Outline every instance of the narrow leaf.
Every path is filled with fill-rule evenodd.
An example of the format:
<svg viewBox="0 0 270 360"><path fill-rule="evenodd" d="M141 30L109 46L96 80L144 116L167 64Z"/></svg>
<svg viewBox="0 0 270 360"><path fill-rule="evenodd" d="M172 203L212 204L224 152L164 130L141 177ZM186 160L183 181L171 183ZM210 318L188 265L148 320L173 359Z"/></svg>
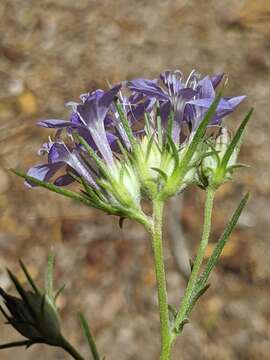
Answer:
<svg viewBox="0 0 270 360"><path fill-rule="evenodd" d="M186 312L186 316L188 316L195 305L201 296L209 289L210 285L209 283L203 286L203 287L199 289L195 288L193 297L192 297L189 305Z"/></svg>
<svg viewBox="0 0 270 360"><path fill-rule="evenodd" d="M167 128L167 133L170 137L172 136L173 124L174 118L174 114L172 110L171 110L169 114Z"/></svg>
<svg viewBox="0 0 270 360"><path fill-rule="evenodd" d="M63 189L51 183L46 182L39 180L24 173L13 169L11 169L12 172L21 177L33 183L38 186L45 188L51 191L70 198L74 200L79 201L89 206L90 205L91 207L91 202L86 198L82 196L75 192L69 190Z"/></svg>
<svg viewBox="0 0 270 360"><path fill-rule="evenodd" d="M34 318L36 318L36 316L35 312L30 303L27 293L23 288L16 276L8 269L7 270L8 274L16 289L19 294L22 298L28 308L29 311Z"/></svg>
<svg viewBox="0 0 270 360"><path fill-rule="evenodd" d="M190 162L195 152L200 144L202 143L205 131L209 123L214 115L221 98L222 93L218 93L220 94L216 97L206 113L206 114L197 129L188 147L185 152L183 157L178 167L173 171L174 178L174 182L169 184L168 183L168 188L163 191L162 197L167 197L171 195L172 188L174 192L175 185L177 185L179 181L181 181L185 175L188 171Z"/></svg>
<svg viewBox="0 0 270 360"><path fill-rule="evenodd" d="M148 113L144 113L145 124L146 134L149 135L151 134L151 128L153 128L153 126L150 126L150 117Z"/></svg>
<svg viewBox="0 0 270 360"><path fill-rule="evenodd" d="M135 137L133 134L127 118L120 103L116 101L115 100L115 105L120 118L122 124L129 140L134 150L138 145Z"/></svg>
<svg viewBox="0 0 270 360"><path fill-rule="evenodd" d="M54 300L53 291L53 269L54 265L55 255L51 252L48 256L47 262L47 266L46 283L46 293L48 296L52 301Z"/></svg>
<svg viewBox="0 0 270 360"><path fill-rule="evenodd" d="M204 118L198 127L192 140L187 150L181 163L182 164L181 168L185 170L187 166L195 152L202 139L205 132L207 126L211 120L214 115L221 98L222 94L223 93L219 93L209 108Z"/></svg>
<svg viewBox="0 0 270 360"><path fill-rule="evenodd" d="M10 317L4 309L0 303L0 311L9 323L10 320Z"/></svg>
<svg viewBox="0 0 270 360"><path fill-rule="evenodd" d="M221 253L229 238L232 232L235 227L240 216L247 202L249 197L249 193L247 193L243 198L239 204L222 235L215 247L206 265L205 269L200 277L196 286L196 288L202 288L206 283L212 270L217 263L221 254Z"/></svg>
<svg viewBox="0 0 270 360"><path fill-rule="evenodd" d="M183 329L185 325L189 323L189 322L188 318L185 318L180 324L177 329L176 327L175 329L178 334L183 330Z"/></svg>
<svg viewBox="0 0 270 360"><path fill-rule="evenodd" d="M40 307L40 311L43 317L44 317L45 313L45 306L46 298L46 294L43 294L42 297Z"/></svg>
<svg viewBox="0 0 270 360"><path fill-rule="evenodd" d="M148 161L152 147L155 136L155 134L154 132L151 136L149 141L148 142L147 147L146 154L145 158L147 162Z"/></svg>
<svg viewBox="0 0 270 360"><path fill-rule="evenodd" d="M202 156L205 157L213 155L211 154L215 155L216 160L217 162L217 166L221 165L220 164L220 162L219 151L216 150L214 145L213 145L211 141L208 141L207 144L211 149L213 151L209 153L208 152L204 155L206 155L206 156ZM210 154L208 155L207 156L206 154Z"/></svg>
<svg viewBox="0 0 270 360"><path fill-rule="evenodd" d="M239 144L241 141L244 130L254 110L253 107L248 113L237 130L224 155L222 159L221 164L222 168L225 170L232 154L235 149Z"/></svg>
<svg viewBox="0 0 270 360"><path fill-rule="evenodd" d="M35 293L39 295L40 293L40 292L36 285L35 284L35 283L32 277L28 271L22 260L20 258L19 262L22 269L29 283L33 289Z"/></svg>
<svg viewBox="0 0 270 360"><path fill-rule="evenodd" d="M162 130L161 117L158 113L157 118L157 128L158 140L159 146L162 150L163 144L163 135Z"/></svg>
<svg viewBox="0 0 270 360"><path fill-rule="evenodd" d="M123 201L121 191L119 191L119 187L115 180L112 176L110 172L107 168L105 164L98 156L85 140L84 138L79 135L77 135L78 138L80 142L85 148L89 154L95 161L100 170L100 171L106 180L108 180L113 189L114 194L116 197L121 203L122 199ZM104 204L100 204L99 208L108 209L110 207L103 203ZM105 184L103 183L102 187L105 188Z"/></svg>
<svg viewBox="0 0 270 360"><path fill-rule="evenodd" d="M161 169L156 167L151 167L151 169L159 173L165 181L166 183L168 176L167 178L167 174Z"/></svg>
<svg viewBox="0 0 270 360"><path fill-rule="evenodd" d="M175 164L174 169L176 169L178 167L179 163L179 155L178 150L174 142L171 137L172 136L167 135L167 139L168 143L170 146L172 150L173 157Z"/></svg>
<svg viewBox="0 0 270 360"><path fill-rule="evenodd" d="M248 165L239 163L234 165L233 165L227 168L226 171L226 172L230 172L236 169L243 168L249 168L252 166Z"/></svg>
<svg viewBox="0 0 270 360"><path fill-rule="evenodd" d="M27 340L22 340L24 341L20 341L3 344L0 344L0 350L5 349L16 347L25 346L28 348L29 346L33 345L33 341Z"/></svg>
<svg viewBox="0 0 270 360"><path fill-rule="evenodd" d="M117 139L117 143L122 154L126 163L130 166L131 166L130 155L130 154L127 149L126 150L119 139Z"/></svg>
<svg viewBox="0 0 270 360"><path fill-rule="evenodd" d="M98 194L95 190L95 189L88 185L88 184L82 177L82 184L86 191L88 197L89 195L90 200L97 205L102 204L103 202L100 197L101 193Z"/></svg>
<svg viewBox="0 0 270 360"><path fill-rule="evenodd" d="M177 311L175 307L173 305L169 304L168 305L168 310L170 314L171 314L174 319L175 319L175 318L177 315Z"/></svg>
<svg viewBox="0 0 270 360"><path fill-rule="evenodd" d="M87 142L82 136L78 135L77 134L78 139L80 142L80 144L84 146L90 157L91 157L95 160L96 164L99 168L99 169L102 173L104 175L109 178L109 174L106 168L106 166L99 156L96 153L90 146Z"/></svg>
<svg viewBox="0 0 270 360"><path fill-rule="evenodd" d="M57 291L54 297L54 301L55 303L61 293L64 289L66 285L64 283Z"/></svg>
<svg viewBox="0 0 270 360"><path fill-rule="evenodd" d="M81 313L79 313L79 318L84 334L86 339L89 346L90 351L93 357L93 360L100 360L100 359L95 342L90 331L90 329L86 320L83 314Z"/></svg>

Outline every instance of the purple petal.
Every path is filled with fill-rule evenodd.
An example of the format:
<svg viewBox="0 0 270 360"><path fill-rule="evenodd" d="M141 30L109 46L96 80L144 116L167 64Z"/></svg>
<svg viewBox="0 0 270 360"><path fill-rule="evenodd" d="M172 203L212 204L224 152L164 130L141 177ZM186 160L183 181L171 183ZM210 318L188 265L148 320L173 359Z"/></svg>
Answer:
<svg viewBox="0 0 270 360"><path fill-rule="evenodd" d="M130 96L128 100L129 100L130 104L135 105L133 104L137 104L142 101L143 101L145 97L144 96L143 94L137 92L133 92Z"/></svg>
<svg viewBox="0 0 270 360"><path fill-rule="evenodd" d="M64 174L66 175L63 175L57 178L54 182L55 185L58 186L65 186L69 185L75 181L73 177L68 174Z"/></svg>
<svg viewBox="0 0 270 360"><path fill-rule="evenodd" d="M171 110L171 105L170 101L167 101L160 104L160 113L161 119L163 126L166 126L168 122L168 118Z"/></svg>
<svg viewBox="0 0 270 360"><path fill-rule="evenodd" d="M62 128L70 126L70 122L66 121L67 120L53 119L49 119L47 120L43 120L38 122L37 124L42 127L47 128Z"/></svg>
<svg viewBox="0 0 270 360"><path fill-rule="evenodd" d="M215 90L216 88L222 80L224 76L224 73L221 73L223 74L214 75L210 77L210 79L214 88Z"/></svg>
<svg viewBox="0 0 270 360"><path fill-rule="evenodd" d="M109 132L106 132L106 135L108 142L110 145L114 143L117 139L117 137L113 134Z"/></svg>
<svg viewBox="0 0 270 360"><path fill-rule="evenodd" d="M82 99L83 101L84 102L88 100L97 99L99 99L105 92L104 90L98 89L94 91L93 91L86 96Z"/></svg>
<svg viewBox="0 0 270 360"><path fill-rule="evenodd" d="M105 116L108 111L109 108L122 86L123 85L119 84L115 86L108 91L103 93L102 96L99 97L98 101L98 105L100 108L100 115L103 120L104 120Z"/></svg>
<svg viewBox="0 0 270 360"><path fill-rule="evenodd" d="M219 124L223 118L233 112L236 108L246 97L247 96L237 96L239 97L227 98L226 97L226 101L230 104L231 108L231 109L218 108L214 117L211 123L212 124Z"/></svg>
<svg viewBox="0 0 270 360"><path fill-rule="evenodd" d="M157 80L149 80L141 78L137 79L136 79L129 82L129 87L131 91L133 91L138 92L150 97L153 97L159 100L168 100L168 96L157 83Z"/></svg>
<svg viewBox="0 0 270 360"><path fill-rule="evenodd" d="M203 98L205 99L201 99L189 100L188 103L197 106L205 108L209 108L213 102L214 100L214 98ZM230 103L226 99L222 98L219 103L218 108L218 109L227 110L232 110L232 107Z"/></svg>
<svg viewBox="0 0 270 360"><path fill-rule="evenodd" d="M163 81L165 85L168 89L170 94L175 94L179 93L180 90L183 89L184 85L182 82L183 75L179 70L173 71L168 70L159 75L162 81Z"/></svg>
<svg viewBox="0 0 270 360"><path fill-rule="evenodd" d="M92 177L90 170L85 163L77 150L75 149L71 151L68 148L65 144L57 143L55 143L50 150L48 157L50 163L61 162L63 162L70 166L73 170L75 170L78 175L84 178L87 182L93 186L97 186L95 182Z"/></svg>
<svg viewBox="0 0 270 360"><path fill-rule="evenodd" d="M65 162L69 159L70 155L70 152L66 145L62 143L54 143L51 147L48 155L48 159L49 163Z"/></svg>
<svg viewBox="0 0 270 360"><path fill-rule="evenodd" d="M77 133L86 141L93 150L97 151L98 149L94 140L91 134L91 133L87 127L82 126L78 126L76 129Z"/></svg>
<svg viewBox="0 0 270 360"><path fill-rule="evenodd" d="M108 91L101 94L97 97L88 100L84 103L77 106L77 112L85 125L89 130L97 148L107 164L112 165L113 161L112 153L106 134L104 123L105 117L117 93L121 87L121 84L116 86Z"/></svg>
<svg viewBox="0 0 270 360"><path fill-rule="evenodd" d="M74 112L72 112L70 119L70 125L71 125L76 128L78 126L82 126L83 124L78 113Z"/></svg>
<svg viewBox="0 0 270 360"><path fill-rule="evenodd" d="M141 103L134 107L131 107L127 115L130 123L133 124L143 117L144 114L146 109L147 105L146 103Z"/></svg>
<svg viewBox="0 0 270 360"><path fill-rule="evenodd" d="M53 141L49 140L48 142L43 144L41 148L39 149L37 153L38 153L39 156L44 156L42 155L48 154L51 148L54 143Z"/></svg>
<svg viewBox="0 0 270 360"><path fill-rule="evenodd" d="M32 167L28 170L27 175L42 181L48 182L54 175L64 164L65 163L59 162L58 163L44 164L40 164ZM26 185L30 187L33 187L38 186L30 181L25 181Z"/></svg>
<svg viewBox="0 0 270 360"><path fill-rule="evenodd" d="M104 93L104 90L98 89L94 91L93 91L90 93L85 93L80 95L80 98L82 102L96 98L97 98Z"/></svg>
<svg viewBox="0 0 270 360"><path fill-rule="evenodd" d="M175 117L172 125L172 140L178 145L180 140L181 128L181 124L177 119L176 121Z"/></svg>
<svg viewBox="0 0 270 360"><path fill-rule="evenodd" d="M115 86L115 87L106 92L104 92L98 96L93 97L93 96L88 99L85 103L77 105L76 111L80 118L86 126L90 127L93 123L100 122L104 122L105 116L108 112L109 108L121 86L121 84Z"/></svg>
<svg viewBox="0 0 270 360"><path fill-rule="evenodd" d="M207 76L200 80L198 84L200 88L199 89L199 97L202 98L215 98L215 91L213 85L209 76Z"/></svg>
<svg viewBox="0 0 270 360"><path fill-rule="evenodd" d="M109 117L110 121L109 123L107 120L107 126L115 129L116 133L117 133L118 137L126 147L128 149L132 148L126 132L122 123L117 109L115 105L113 103L111 106L111 113ZM127 116L127 112L126 108L127 108L129 104L127 99L121 96L120 100L122 104L122 107L125 113L126 118ZM118 147L114 146L114 149L118 149ZM109 141L110 145L112 144Z"/></svg>
<svg viewBox="0 0 270 360"><path fill-rule="evenodd" d="M87 166L77 150L75 148L70 155L70 157L67 161L67 164L71 167L83 178L91 185L96 188L98 187L91 174L89 167Z"/></svg>
<svg viewBox="0 0 270 360"><path fill-rule="evenodd" d="M182 99L187 101L188 100L192 99L196 94L197 96L197 91L196 91L191 88L182 88L184 89L180 89L177 94L178 98L182 98Z"/></svg>
<svg viewBox="0 0 270 360"><path fill-rule="evenodd" d="M246 99L246 97L244 94L243 96L239 96L230 98L226 98L226 99L233 109L235 109L238 105L239 107L240 103Z"/></svg>

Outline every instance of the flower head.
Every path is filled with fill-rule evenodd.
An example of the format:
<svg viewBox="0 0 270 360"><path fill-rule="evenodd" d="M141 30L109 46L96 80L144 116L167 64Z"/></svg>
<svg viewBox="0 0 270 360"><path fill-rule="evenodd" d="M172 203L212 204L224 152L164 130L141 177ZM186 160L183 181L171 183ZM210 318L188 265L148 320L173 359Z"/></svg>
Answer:
<svg viewBox="0 0 270 360"><path fill-rule="evenodd" d="M247 166L236 162L240 148L244 130L252 114L253 109L251 109L240 125L232 139L232 137L226 127L220 127L215 135L209 138L204 144L207 156L202 159L201 166L197 168L198 181L199 185L204 188L210 186L217 188L224 183L232 179L233 172L238 168Z"/></svg>
<svg viewBox="0 0 270 360"><path fill-rule="evenodd" d="M119 84L106 91L100 89L80 96L81 101L67 103L72 111L68 120L53 119L40 121L38 125L48 128L56 129L56 135L40 148L39 154L47 156L47 162L35 166L28 170L26 178L29 186L41 185L113 214L145 221L145 217L140 204L142 198L152 199L159 196L164 199L180 191L189 184L197 181L196 170L205 158L206 148L203 144L206 140L205 133L206 127L221 126L222 119L231 112L244 100L245 96L216 99L216 89L224 75L206 76L201 79L199 74L193 70L186 80L180 71L166 71L156 80L137 79ZM80 184L82 190L79 195L59 189L75 182ZM47 184L53 181L53 185Z"/></svg>

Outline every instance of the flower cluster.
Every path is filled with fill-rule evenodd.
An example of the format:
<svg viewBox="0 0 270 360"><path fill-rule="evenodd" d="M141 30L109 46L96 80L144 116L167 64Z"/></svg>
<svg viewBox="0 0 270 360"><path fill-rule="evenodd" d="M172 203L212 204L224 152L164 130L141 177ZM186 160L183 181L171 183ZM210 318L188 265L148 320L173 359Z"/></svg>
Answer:
<svg viewBox="0 0 270 360"><path fill-rule="evenodd" d="M134 219L142 224L151 236L158 297L161 334L160 360L169 360L173 343L188 321L193 307L209 286L208 279L248 200L248 193L240 202L202 270L202 266L210 235L215 192L225 182L230 180L235 169L244 165L236 163L244 131L252 113L252 108L232 136L222 122L223 118L233 112L246 96L222 97L222 90L216 95L216 90L223 79L223 75L201 77L195 70L185 79L180 71L164 71L157 80L137 79L120 83L105 91L100 89L81 95L80 102L70 102L66 105L71 109L69 119L52 119L40 121L39 126L55 130L55 134L39 149L39 155L47 157L47 161L29 169L27 174L13 170L16 174L24 178L28 187L40 186L120 217L120 225L124 218ZM198 253L193 263L188 283L178 310L169 305L167 293L162 238L162 222L164 203L170 197L182 191L190 184L195 184L206 190L203 230ZM0 296L4 301L5 307L0 305L0 310L8 322L26 338L22 341L0 345L0 349L18 346L29 346L40 343L61 347L75 359L85 359L62 335L56 300L60 290L55 295L53 289L53 255L49 257L45 290L39 290L22 261L21 267L31 287L31 291L25 290L14 274L8 271L11 280L15 286L20 298L9 295L0 287ZM81 325L93 359L101 359L85 318L80 314ZM152 214L146 214L142 206L143 200L149 200L152 205ZM78 191L73 187L77 184Z"/></svg>
<svg viewBox="0 0 270 360"><path fill-rule="evenodd" d="M218 179L214 175L219 164L220 152L217 139L226 131L221 124L223 118L232 112L244 100L245 96L227 98L216 95L216 88L223 79L223 75L201 77L196 71L192 71L186 80L180 71L165 71L158 79L150 80L141 78L118 84L106 91L98 90L81 95L79 103L71 102L66 105L71 109L69 120L51 119L38 122L41 127L56 129L56 133L39 151L39 155L47 155L47 162L35 166L29 169L26 178L28 186L40 185L51 182L51 189L59 189L76 181L82 187L79 197L93 206L112 214L139 219L142 213L140 202L142 198L152 199L159 197L163 200L179 192L190 183L197 183L201 186L206 186L215 178L217 186L225 180L224 176Z"/></svg>

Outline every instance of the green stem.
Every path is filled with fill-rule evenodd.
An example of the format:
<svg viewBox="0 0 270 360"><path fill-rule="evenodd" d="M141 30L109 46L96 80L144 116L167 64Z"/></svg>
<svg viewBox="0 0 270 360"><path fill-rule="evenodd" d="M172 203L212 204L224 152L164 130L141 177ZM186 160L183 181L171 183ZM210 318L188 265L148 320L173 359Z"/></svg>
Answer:
<svg viewBox="0 0 270 360"><path fill-rule="evenodd" d="M164 204L160 201L154 201L153 206L153 223L151 231L152 241L152 245L154 257L155 270L156 276L158 297L159 305L159 309L161 332L161 349L160 360L169 360L170 356L171 347L170 334L170 328L168 306L166 286L166 277L165 272L163 251L162 240L162 220L163 208Z"/></svg>
<svg viewBox="0 0 270 360"><path fill-rule="evenodd" d="M61 347L75 359L78 360L85 360L75 348L70 344L68 340L63 337L61 339Z"/></svg>
<svg viewBox="0 0 270 360"><path fill-rule="evenodd" d="M193 267L189 281L182 300L178 314L175 320L175 330L172 336L172 342L176 338L178 330L186 319L187 313L190 303L192 299L192 295L203 260L208 243L210 232L211 226L211 222L213 206L214 201L215 189L208 187L206 194L206 199L204 211L204 221L202 238L199 247L198 251Z"/></svg>

